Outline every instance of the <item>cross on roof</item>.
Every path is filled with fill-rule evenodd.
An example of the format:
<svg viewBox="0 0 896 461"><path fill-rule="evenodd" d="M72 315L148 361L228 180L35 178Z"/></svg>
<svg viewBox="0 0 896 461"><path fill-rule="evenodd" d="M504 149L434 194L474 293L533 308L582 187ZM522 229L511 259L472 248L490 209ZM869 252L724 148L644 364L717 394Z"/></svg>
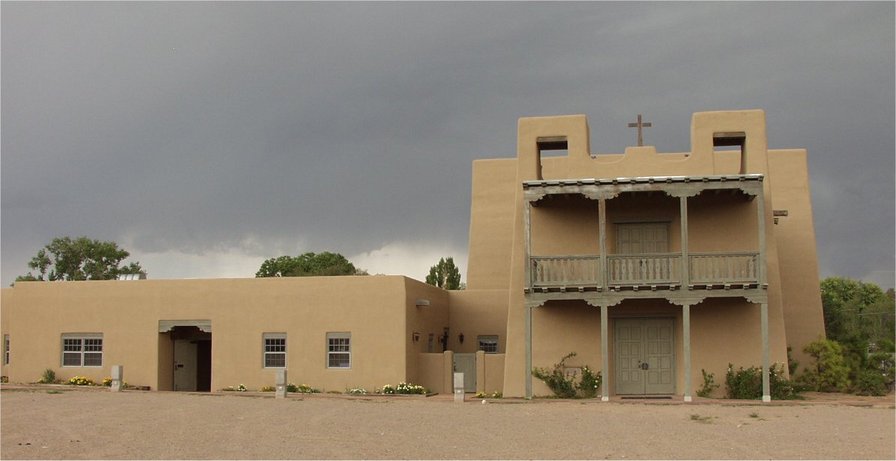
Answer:
<svg viewBox="0 0 896 461"><path fill-rule="evenodd" d="M652 122L642 122L642 115L638 113L637 118L637 122L628 123L628 127L637 127L638 134L637 145L639 146L643 146L642 128L647 127L652 127Z"/></svg>

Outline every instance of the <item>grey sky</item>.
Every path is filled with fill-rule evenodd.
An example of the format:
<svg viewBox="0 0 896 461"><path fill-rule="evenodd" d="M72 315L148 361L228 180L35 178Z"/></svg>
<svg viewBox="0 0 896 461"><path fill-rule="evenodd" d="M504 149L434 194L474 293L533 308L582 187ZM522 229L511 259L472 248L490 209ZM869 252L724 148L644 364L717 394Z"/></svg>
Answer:
<svg viewBox="0 0 896 461"><path fill-rule="evenodd" d="M373 273L403 273L420 279L439 256L454 255L465 275L472 160L515 156L516 120L522 116L582 113L589 115L592 152L620 152L637 138L626 125L640 112L654 125L645 131L645 142L667 152L688 151L691 112L706 110L762 108L767 114L770 148L808 148L821 276L842 275L894 286L894 53L894 3L26 3L2 2L2 276L4 287L27 270L26 261L55 236L84 236L120 242L153 278L252 276L264 258L307 251L339 251Z"/></svg>

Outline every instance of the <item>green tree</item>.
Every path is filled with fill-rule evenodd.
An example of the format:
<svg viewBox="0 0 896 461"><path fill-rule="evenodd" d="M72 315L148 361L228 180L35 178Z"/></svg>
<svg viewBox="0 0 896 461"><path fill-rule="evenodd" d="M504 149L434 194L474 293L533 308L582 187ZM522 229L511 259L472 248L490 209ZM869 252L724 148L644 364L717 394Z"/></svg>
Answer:
<svg viewBox="0 0 896 461"><path fill-rule="evenodd" d="M896 308L891 290L885 293L877 285L840 277L832 277L821 281L821 292L827 338L842 347L843 362L848 369L848 376L851 392L877 394L893 381L893 368L894 334L896 334Z"/></svg>
<svg viewBox="0 0 896 461"><path fill-rule="evenodd" d="M15 281L100 280L116 279L120 274L147 274L137 261L122 267L122 261L130 255L126 250L119 248L115 242L95 240L83 236L75 239L67 237L55 238L32 258L28 265L33 272L17 277Z"/></svg>
<svg viewBox="0 0 896 461"><path fill-rule="evenodd" d="M367 275L365 271L357 269L354 265L341 254L328 252L315 253L308 252L295 257L286 255L264 261L257 272L255 277L285 277L318 276L359 275Z"/></svg>
<svg viewBox="0 0 896 461"><path fill-rule="evenodd" d="M896 309L893 296L886 294L878 285L840 277L830 277L821 281L821 292L827 338L837 341L844 345L849 344L866 347L872 345L893 352L893 339L896 334Z"/></svg>
<svg viewBox="0 0 896 461"><path fill-rule="evenodd" d="M462 289L461 282L461 276L458 269L455 265L452 257L440 258L437 265L431 267L429 274L426 278L426 283L432 285L448 290L455 290Z"/></svg>

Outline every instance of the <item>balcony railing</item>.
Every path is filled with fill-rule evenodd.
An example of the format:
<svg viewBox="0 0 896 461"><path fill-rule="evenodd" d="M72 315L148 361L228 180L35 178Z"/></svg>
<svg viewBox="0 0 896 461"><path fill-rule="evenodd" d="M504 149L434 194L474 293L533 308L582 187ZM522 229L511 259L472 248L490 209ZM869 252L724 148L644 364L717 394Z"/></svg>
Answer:
<svg viewBox="0 0 896 461"><path fill-rule="evenodd" d="M680 253L656 253L652 254L607 255L607 268L608 276L605 281L600 269L600 257L595 255L538 256L530 258L530 288L542 288L587 286L631 286L680 285L682 281ZM738 252L736 253L690 253L688 266L690 285L696 285L759 284L758 263L758 252Z"/></svg>
<svg viewBox="0 0 896 461"><path fill-rule="evenodd" d="M530 257L532 272L532 285L540 287L597 285L600 278L600 256L580 256Z"/></svg>
<svg viewBox="0 0 896 461"><path fill-rule="evenodd" d="M689 260L690 266L689 271L691 284L705 284L758 283L758 253L727 253L723 254L711 253L695 253L690 255Z"/></svg>
<svg viewBox="0 0 896 461"><path fill-rule="evenodd" d="M608 256L609 285L647 285L680 283L680 268L681 254L665 254L623 255Z"/></svg>

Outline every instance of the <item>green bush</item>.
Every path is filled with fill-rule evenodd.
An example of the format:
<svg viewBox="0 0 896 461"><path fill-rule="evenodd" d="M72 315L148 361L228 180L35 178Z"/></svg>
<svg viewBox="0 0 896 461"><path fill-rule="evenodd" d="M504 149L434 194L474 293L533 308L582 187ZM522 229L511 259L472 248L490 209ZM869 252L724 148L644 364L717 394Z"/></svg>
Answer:
<svg viewBox="0 0 896 461"><path fill-rule="evenodd" d="M703 377L703 384L699 390L698 389L696 393L698 396L706 398L711 396L712 392L721 386L714 381L714 373L707 373L704 369L700 369Z"/></svg>
<svg viewBox="0 0 896 461"><path fill-rule="evenodd" d="M762 369L752 366L746 369L740 367L735 371L730 363L726 375L727 397L731 399L758 399L762 397ZM799 393L800 389L784 377L784 366L775 364L769 370L769 379L771 399L777 400L800 399Z"/></svg>
<svg viewBox="0 0 896 461"><path fill-rule="evenodd" d="M726 375L727 398L732 399L757 399L762 397L762 378L761 369L754 367L750 367L746 369L740 367L736 372L733 368L733 364L729 364Z"/></svg>
<svg viewBox="0 0 896 461"><path fill-rule="evenodd" d="M582 366L582 375L580 381L576 386L583 398L592 398L596 397L598 390L602 384L602 376L600 371L595 372L587 366Z"/></svg>
<svg viewBox="0 0 896 461"><path fill-rule="evenodd" d="M48 368L44 370L39 381L37 382L44 384L52 384L57 382L55 371L52 369Z"/></svg>
<svg viewBox="0 0 896 461"><path fill-rule="evenodd" d="M582 376L578 383L575 382L577 377L575 373L567 373L565 363L567 359L576 356L576 352L571 352L564 357L550 369L542 368L534 368L531 372L533 376L543 381L549 387L556 397L561 398L594 398L597 394L597 390L601 387L602 381L602 376L600 372L596 373L586 365L582 367Z"/></svg>
<svg viewBox="0 0 896 461"><path fill-rule="evenodd" d="M892 385L896 379L896 355L891 351L887 352L876 352L869 355L868 361L870 369L875 369L880 372L883 378L885 385Z"/></svg>
<svg viewBox="0 0 896 461"><path fill-rule="evenodd" d="M852 387L852 391L858 395L863 395L882 396L888 394L888 388L885 382L883 374L878 371L870 369L864 369L858 373L857 377Z"/></svg>
<svg viewBox="0 0 896 461"><path fill-rule="evenodd" d="M531 373L535 377L543 381L550 388L554 395L560 398L572 398L576 396L576 391L574 381L574 377L568 376L565 371L565 361L570 358L575 356L576 352L571 352L554 365L552 369L540 368L534 368Z"/></svg>
<svg viewBox="0 0 896 461"><path fill-rule="evenodd" d="M850 369L847 365L843 352L842 346L836 341L820 339L811 343L805 347L804 351L812 357L813 361L798 378L798 382L805 385L807 389L824 392L833 392L846 391L849 387L849 381Z"/></svg>

